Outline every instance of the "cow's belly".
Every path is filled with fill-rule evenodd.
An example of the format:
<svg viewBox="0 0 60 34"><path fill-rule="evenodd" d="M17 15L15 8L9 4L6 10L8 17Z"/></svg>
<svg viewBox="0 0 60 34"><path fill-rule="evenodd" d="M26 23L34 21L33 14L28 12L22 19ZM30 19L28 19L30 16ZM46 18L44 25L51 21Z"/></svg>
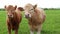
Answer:
<svg viewBox="0 0 60 34"><path fill-rule="evenodd" d="M33 30L37 31L40 26L40 24L38 25L29 25L30 29Z"/></svg>

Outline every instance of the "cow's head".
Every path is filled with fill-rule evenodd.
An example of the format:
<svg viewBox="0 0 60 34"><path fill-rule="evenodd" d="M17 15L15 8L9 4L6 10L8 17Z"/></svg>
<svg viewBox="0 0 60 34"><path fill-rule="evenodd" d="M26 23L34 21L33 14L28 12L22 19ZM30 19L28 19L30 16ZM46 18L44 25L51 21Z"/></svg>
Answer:
<svg viewBox="0 0 60 34"><path fill-rule="evenodd" d="M13 18L15 16L13 16L15 11L17 7L17 6L14 7L11 5L7 6L5 6L5 10L7 11L7 15L9 18Z"/></svg>
<svg viewBox="0 0 60 34"><path fill-rule="evenodd" d="M36 11L34 11L37 6L38 5L27 4L24 9L25 9L24 13L25 11L25 16L26 18L30 18L34 13Z"/></svg>

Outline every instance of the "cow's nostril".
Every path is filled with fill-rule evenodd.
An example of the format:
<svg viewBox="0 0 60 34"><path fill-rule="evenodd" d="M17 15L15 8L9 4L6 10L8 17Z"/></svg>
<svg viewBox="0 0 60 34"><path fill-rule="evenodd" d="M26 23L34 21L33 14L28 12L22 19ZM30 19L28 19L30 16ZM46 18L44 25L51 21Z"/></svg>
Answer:
<svg viewBox="0 0 60 34"><path fill-rule="evenodd" d="M12 16L11 14L10 16Z"/></svg>
<svg viewBox="0 0 60 34"><path fill-rule="evenodd" d="M8 16L9 16L9 15L8 14Z"/></svg>
<svg viewBox="0 0 60 34"><path fill-rule="evenodd" d="M13 15L8 15L8 17L11 17Z"/></svg>
<svg viewBox="0 0 60 34"><path fill-rule="evenodd" d="M28 15L29 17L29 14Z"/></svg>
<svg viewBox="0 0 60 34"><path fill-rule="evenodd" d="M27 15L24 16L27 17Z"/></svg>
<svg viewBox="0 0 60 34"><path fill-rule="evenodd" d="M26 15L24 16L27 18L30 16Z"/></svg>

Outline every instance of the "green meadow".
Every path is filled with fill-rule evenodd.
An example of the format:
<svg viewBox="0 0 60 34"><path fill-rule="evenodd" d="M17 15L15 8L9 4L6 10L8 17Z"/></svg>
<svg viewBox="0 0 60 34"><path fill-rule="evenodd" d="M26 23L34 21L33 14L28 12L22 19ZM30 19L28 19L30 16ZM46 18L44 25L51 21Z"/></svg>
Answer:
<svg viewBox="0 0 60 34"><path fill-rule="evenodd" d="M43 26L42 29L41 34L60 34L60 10L45 10L46 15L46 19L44 23L43 22ZM0 34L8 34L8 32L6 22L6 11L0 11ZM28 22L26 18L24 17L24 13L22 12L23 17L21 22L19 28L18 34L30 34L29 27L28 26ZM12 34L14 34L14 31L12 31Z"/></svg>

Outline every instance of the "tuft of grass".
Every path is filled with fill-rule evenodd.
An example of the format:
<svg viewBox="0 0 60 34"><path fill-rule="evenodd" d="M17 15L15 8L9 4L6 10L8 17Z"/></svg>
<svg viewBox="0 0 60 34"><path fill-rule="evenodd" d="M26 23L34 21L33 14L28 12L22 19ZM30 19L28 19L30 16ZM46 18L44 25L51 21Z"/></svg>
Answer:
<svg viewBox="0 0 60 34"><path fill-rule="evenodd" d="M42 30L41 33L44 34L60 34L60 10L45 10L46 15L46 19L44 23L43 24ZM0 34L8 34L8 32L6 22L6 11L0 11ZM29 34L30 33L28 25L28 22L26 18L24 18L24 13L22 11L23 18L22 16L22 20L20 24L18 34ZM14 34L14 31L12 31L12 34Z"/></svg>

